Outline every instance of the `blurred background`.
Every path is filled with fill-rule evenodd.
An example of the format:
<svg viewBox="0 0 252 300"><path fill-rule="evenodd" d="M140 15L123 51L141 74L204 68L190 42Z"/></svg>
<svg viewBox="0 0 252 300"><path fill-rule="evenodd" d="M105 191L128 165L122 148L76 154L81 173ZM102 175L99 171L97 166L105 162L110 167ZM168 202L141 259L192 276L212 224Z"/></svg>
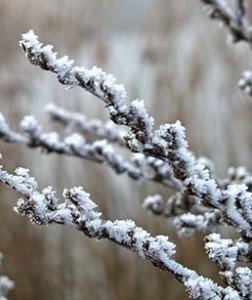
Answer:
<svg viewBox="0 0 252 300"><path fill-rule="evenodd" d="M206 17L200 1L177 0L73 0L45 0L41 1L23 0L0 0L0 100L1 110L13 128L17 129L22 116L32 114L38 118L47 130L54 130L44 110L46 103L51 102L76 111L82 111L90 117L108 118L102 103L80 89L66 90L59 84L53 75L29 64L18 45L21 34L32 28L43 42L53 44L60 56L67 54L79 65L91 66L96 65L115 75L119 83L124 83L130 99L144 99L157 124L179 120L186 126L190 148L198 155L203 155L213 159L218 176L224 176L228 167L246 165L251 170L252 130L252 104L238 89L236 84L242 71L251 65L251 54L247 46L242 44L234 46L227 42L226 33ZM97 242L89 239L75 230L58 226L45 228L31 225L28 220L17 215L12 211L18 196L1 185L0 190L0 251L5 254L3 271L17 284L9 299L88 299L93 300L188 299L183 287L170 276L156 269L130 252L106 241ZM141 208L142 201L150 194L160 193L167 198L173 192L153 183L137 183L124 176L117 176L107 167L69 157L42 154L37 151L14 145L7 145L1 142L1 151L4 157L3 163L6 169L11 171L18 166L28 167L37 179L41 188L51 184L59 193L65 188L82 185L97 203L106 218L117 219L131 218L153 234L167 234L177 245L176 259L191 268L218 281L216 267L210 263L203 249L203 235L199 234L189 238L180 238L174 230L171 222L149 214Z"/></svg>

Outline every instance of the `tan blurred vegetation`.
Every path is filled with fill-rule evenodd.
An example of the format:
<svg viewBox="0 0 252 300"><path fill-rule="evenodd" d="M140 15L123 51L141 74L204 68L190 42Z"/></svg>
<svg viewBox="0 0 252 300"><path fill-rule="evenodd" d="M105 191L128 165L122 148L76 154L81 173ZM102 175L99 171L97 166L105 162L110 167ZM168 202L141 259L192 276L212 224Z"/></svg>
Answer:
<svg viewBox="0 0 252 300"><path fill-rule="evenodd" d="M186 127L191 149L197 154L209 157L214 161L218 174L223 176L228 166L246 165L251 169L252 128L251 115L252 105L237 89L236 84L240 74L251 62L249 49L244 45L231 46L226 41L225 32L206 18L198 1L137 0L85 0L65 1L0 0L0 96L1 110L15 129L23 115L32 114L39 118L48 130L54 125L49 123L44 112L45 103L53 101L67 108L82 111L90 116L101 117L104 121L107 117L100 102L80 90L65 91L52 76L29 65L17 45L21 34L31 28L39 35L41 40L55 45L60 55L66 54L75 59L76 63L91 66L95 64L114 74L127 87L129 99L140 98L145 100L157 123L172 122L179 118ZM15 214L12 209L18 196L1 186L0 219L0 249L5 255L5 271L16 283L16 288L9 299L84 299L121 300L146 299L188 299L182 287L172 277L157 270L128 251L104 241L97 243L70 229L58 227L50 228L37 228ZM186 265L194 268L202 274L216 278L216 268L208 261L203 249L202 235L181 239L176 233L171 224L164 219L152 216L141 209L141 203L148 194L161 193L167 197L172 192L157 185L148 183L138 184L123 176L118 177L105 167L72 158L41 154L33 150L2 144L1 149L5 158L3 162L7 169L23 166L31 169L41 187L52 185L60 192L66 187L82 185L98 203L105 215L111 218L131 218L152 233L168 234L178 247L177 259Z"/></svg>

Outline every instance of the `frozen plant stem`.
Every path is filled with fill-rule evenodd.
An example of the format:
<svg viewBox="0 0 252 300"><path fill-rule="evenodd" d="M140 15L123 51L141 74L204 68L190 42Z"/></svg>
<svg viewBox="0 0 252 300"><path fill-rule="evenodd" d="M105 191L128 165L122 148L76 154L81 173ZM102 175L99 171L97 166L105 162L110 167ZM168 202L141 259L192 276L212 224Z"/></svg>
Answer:
<svg viewBox="0 0 252 300"><path fill-rule="evenodd" d="M233 10L229 2L231 1L221 0L201 0L206 6L206 10L208 13L209 17L220 22L224 24L224 25L228 30L232 38L234 43L242 41L247 42L251 47L252 43L252 28L245 18L246 9L245 7L244 0L236 0L236 8L237 9Z"/></svg>
<svg viewBox="0 0 252 300"><path fill-rule="evenodd" d="M80 113L71 112L67 110L52 103L49 103L46 108L52 120L56 121L61 123L72 130L77 130L86 134L96 135L100 139L105 139L112 143L114 143L124 148L125 144L124 136L126 135L126 132L118 129L113 122L110 121L105 123L98 119L94 119L88 120L86 116Z"/></svg>
<svg viewBox="0 0 252 300"><path fill-rule="evenodd" d="M43 46L38 40L37 36L31 31L23 35L20 43L26 55L31 63L56 74L59 82L69 88L80 86L100 99L104 102L113 122L119 125L126 125L130 130L125 138L130 151L143 153L147 156L154 157L170 165L172 169L175 179L180 180L189 196L197 196L206 207L218 210L224 223L232 226L238 230L244 239L252 240L252 208L250 200L252 196L245 185L233 185L224 190L219 186L217 181L212 176L210 172L203 164L199 163L193 155L188 149L188 144L185 135L185 129L178 120L175 124L165 124L154 130L154 119L148 115L143 101L135 100L128 106L126 104L126 93L124 87L115 83L115 78L94 66L91 70L81 67L73 66L73 61L69 60L67 56L58 59L51 46Z"/></svg>
<svg viewBox="0 0 252 300"><path fill-rule="evenodd" d="M11 143L20 143L32 148L38 148L47 153L56 153L62 155L72 156L92 161L101 164L105 163L118 174L127 174L131 179L141 181L154 181L176 190L180 190L182 186L174 177L170 167L162 161L137 154L132 154L128 160L118 153L114 145L108 142L112 139L112 132L107 130L103 131L103 140L95 140L91 143L88 143L82 135L78 133L74 133L63 139L60 136L58 132L43 133L41 126L33 116L26 116L21 123L21 128L26 132L27 136L19 134L12 130L10 128L1 112L0 114L0 138L6 142ZM69 113L72 117L77 115ZM105 138L107 134L111 138ZM102 131L100 127L100 136ZM65 111L63 115L67 115ZM62 109L61 112L61 118L62 116Z"/></svg>
<svg viewBox="0 0 252 300"><path fill-rule="evenodd" d="M242 41L246 42L252 49L252 27L245 18L246 12L245 0L236 0L236 7L235 12L231 7L227 0L201 0L206 6L206 10L210 18L216 20L222 24L227 28L232 39L232 42L235 43ZM251 71L244 71L238 83L239 88L247 95L252 96L252 78Z"/></svg>
<svg viewBox="0 0 252 300"><path fill-rule="evenodd" d="M194 299L235 299L229 296L234 294L236 299L240 299L238 292L230 287L223 288L207 278L200 276L194 271L183 266L170 257L175 254L175 245L169 241L169 237L160 235L153 238L146 230L136 226L134 222L130 220L113 221L101 219L101 213L96 211L97 205L90 199L90 195L84 191L81 187L76 187L63 192L64 201L60 204L55 192L49 186L40 193L38 190L38 185L35 179L29 175L28 169L18 168L13 175L1 169L0 174L0 182L6 185L21 194L21 199L18 200L15 210L18 214L28 217L32 223L39 225L59 224L73 227L81 231L88 237L98 239L107 239L134 252L141 257L149 261L155 266L166 272L170 273L180 282L184 285L190 296Z"/></svg>

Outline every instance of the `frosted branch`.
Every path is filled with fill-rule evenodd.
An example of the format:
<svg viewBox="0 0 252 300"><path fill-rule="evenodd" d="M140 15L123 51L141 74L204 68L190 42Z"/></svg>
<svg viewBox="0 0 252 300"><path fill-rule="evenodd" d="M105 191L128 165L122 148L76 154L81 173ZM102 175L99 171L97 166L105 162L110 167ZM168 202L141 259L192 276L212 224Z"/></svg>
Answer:
<svg viewBox="0 0 252 300"><path fill-rule="evenodd" d="M217 229L217 226L221 224L220 215L219 211L215 211L208 209L201 205L198 199L194 197L189 197L187 194L179 193L171 197L165 202L163 198L159 195L150 196L146 198L143 204L144 208L151 211L154 215L161 215L167 218L174 218L174 224L177 228L180 234L184 236L189 236L195 233L195 231L212 232Z"/></svg>
<svg viewBox="0 0 252 300"><path fill-rule="evenodd" d="M121 146L125 146L125 142L124 137L126 134L126 132L122 130L118 130L118 129L112 121L109 121L105 123L98 119L94 119L88 120L86 116L83 114L69 111L52 103L48 104L46 108L52 120L57 121L64 125L72 130L76 130L85 134L90 134L94 135L100 139L105 139L110 142Z"/></svg>
<svg viewBox="0 0 252 300"><path fill-rule="evenodd" d="M233 278L233 287L234 285L237 291L238 291L242 298L247 299L251 299L252 297L252 274L251 270L247 267L239 267L235 270Z"/></svg>
<svg viewBox="0 0 252 300"><path fill-rule="evenodd" d="M238 292L242 299L251 299L252 295L252 274L251 270L247 267L239 267L237 263L244 262L245 258L251 259L251 249L248 243L242 240L233 241L230 239L222 239L219 234L212 233L205 240L206 242L205 247L207 251L209 258L217 264L221 270L220 274L228 284Z"/></svg>
<svg viewBox="0 0 252 300"><path fill-rule="evenodd" d="M156 159L147 158L143 155L134 154L131 158L132 162L125 160L123 156L119 154L117 150L106 140L96 140L90 144L86 142L85 138L81 135L77 133L72 134L64 139L63 140L57 132L44 133L37 120L32 116L28 116L23 119L21 123L21 128L26 132L27 136L22 135L11 130L8 125L3 115L1 113L0 132L0 139L10 143L22 143L32 148L38 148L47 153L55 153L63 155L73 156L95 162L100 164L104 163L114 170L118 174L127 174L132 179L142 181L149 180L163 184L174 189L179 190L181 187L180 183L174 179L171 169L168 165Z"/></svg>
<svg viewBox="0 0 252 300"><path fill-rule="evenodd" d="M64 201L60 203L56 194L51 187L46 188L40 194L36 180L29 176L28 170L19 168L14 175L2 170L0 172L0 182L19 192L22 198L18 200L15 210L18 213L29 218L32 223L39 225L59 224L73 227L84 233L88 238L103 239L107 239L134 252L142 258L149 261L156 267L171 274L180 282L185 286L190 296L194 299L241 299L236 291L230 287L226 288L219 286L211 280L199 275L194 271L183 266L171 258L175 253L175 245L170 241L168 237L160 235L153 237L145 230L136 226L134 222L130 220L115 220L117 221L103 220L101 217L101 213L97 211L97 205L90 199L90 195L84 191L81 187L76 187L63 192ZM237 298L230 297L231 294Z"/></svg>
<svg viewBox="0 0 252 300"><path fill-rule="evenodd" d="M148 196L144 201L143 208L150 211L156 215L161 215L165 217L172 217L181 215L187 212L202 213L208 211L208 209L200 204L200 201L196 197L192 197L185 193L181 192L174 195L169 198L165 201L161 195Z"/></svg>
<svg viewBox="0 0 252 300"><path fill-rule="evenodd" d="M105 73L96 67L90 70L83 67L73 67L73 61L70 61L66 56L58 60L56 54L52 50L52 46L43 46L38 40L37 36L31 31L23 35L20 44L32 64L37 65L56 74L59 81L68 87L80 86L105 102L106 106L111 118L116 124L128 126L130 130L126 137L127 144L130 149L135 152L141 152L148 156L151 156L163 161L171 166L175 178L183 182L186 188L186 192L190 195L198 197L205 206L218 210L224 223L228 224L236 228L244 238L252 239L252 225L251 218L252 212L251 199L252 195L247 190L246 185L230 185L227 190L222 190L218 183L212 176L208 168L196 160L192 153L188 150L188 146L185 135L185 129L178 120L175 124L168 124L162 125L156 130L153 129L154 119L149 116L143 102L138 100L133 101L129 107L125 104L126 94L124 87L115 83L114 77ZM213 1L222 5L223 12L232 19L233 17L229 8L224 5L225 1ZM229 26L235 26L231 21ZM212 1L207 1L209 5Z"/></svg>
<svg viewBox="0 0 252 300"><path fill-rule="evenodd" d="M31 30L27 33L22 35L22 39L20 43L28 58L32 64L40 66L42 69L49 70L57 75L59 82L69 88L76 86L80 86L100 99L105 103L110 115L111 119L117 124L130 126L131 130L129 134L126 136L126 140L130 148L135 149L138 153L142 144L146 144L151 139L153 127L153 118L149 117L142 101L137 100L133 101L131 105L127 108L126 101L126 92L123 86L115 83L115 79L111 74L107 74L100 69L95 67L89 70L83 67L73 67L73 61L66 56L57 60L57 55L52 50L53 47L49 45L44 47L38 40L36 35Z"/></svg>
<svg viewBox="0 0 252 300"><path fill-rule="evenodd" d="M211 18L216 20L222 24L227 28L234 43L242 41L247 42L251 48L252 46L252 27L247 21L245 17L246 12L245 1L243 0L236 0L236 7L235 12L230 6L227 1L223 0L201 0L206 6L206 10L208 14ZM244 71L238 83L239 88L246 94L249 96L252 96L252 80L251 71Z"/></svg>
<svg viewBox="0 0 252 300"><path fill-rule="evenodd" d="M201 0L206 6L206 10L210 18L216 20L225 26L228 30L231 36L234 43L241 41L245 41L250 45L252 45L252 28L245 18L246 9L245 7L244 0L236 0L236 7L235 11L233 10L228 2L224 0Z"/></svg>
<svg viewBox="0 0 252 300"><path fill-rule="evenodd" d="M77 130L86 134L93 134L100 138L105 139L110 142L121 146L125 146L125 142L124 137L126 134L126 132L118 129L112 121L104 123L100 120L96 119L88 120L85 115L79 113L71 112L62 108L51 103L47 106L47 110L53 120L61 122L63 125L67 126L72 130ZM179 182L175 180L172 174L171 169L167 163L165 163L161 160L156 159L152 157L147 157L144 155L136 154L131 157L133 161L137 166L137 167L143 171L143 172L150 168L155 171L155 176L153 176L153 181L160 182L179 190L183 187Z"/></svg>
<svg viewBox="0 0 252 300"><path fill-rule="evenodd" d="M251 173L247 171L246 167L242 166L236 168L232 167L227 170L227 175L228 177L222 180L219 180L219 183L225 190L229 185L234 184L242 184L246 185L248 191L252 192L252 177Z"/></svg>
<svg viewBox="0 0 252 300"><path fill-rule="evenodd" d="M28 140L23 136L11 130L10 129L2 113L0 113L0 139L4 140L6 142L10 143L25 142Z"/></svg>
<svg viewBox="0 0 252 300"><path fill-rule="evenodd" d="M233 271L234 267L238 260L239 256L245 256L249 254L249 244L243 241L239 240L234 242L233 240L229 239L222 239L219 234L213 233L207 237L205 247L207 251L209 258L219 265L222 271Z"/></svg>
<svg viewBox="0 0 252 300"><path fill-rule="evenodd" d="M209 232L213 232L217 230L217 226L221 224L221 217L219 211L214 211L212 212L206 212L198 215L196 214L190 213L190 212L182 215L175 218L174 223L174 224L177 228L179 233L184 236L190 236L195 233L195 231Z"/></svg>

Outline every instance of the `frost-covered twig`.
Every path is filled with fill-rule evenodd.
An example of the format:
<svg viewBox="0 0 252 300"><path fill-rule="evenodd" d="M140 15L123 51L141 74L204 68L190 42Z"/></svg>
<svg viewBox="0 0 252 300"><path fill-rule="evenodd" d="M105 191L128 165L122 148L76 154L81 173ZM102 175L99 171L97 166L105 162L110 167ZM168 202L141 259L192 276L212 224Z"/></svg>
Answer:
<svg viewBox="0 0 252 300"><path fill-rule="evenodd" d="M241 256L246 257L250 252L249 244L241 240L234 241L230 239L222 239L220 234L212 233L211 235L207 236L205 240L206 242L205 247L207 251L209 258L215 262L219 266L222 271L231 271L234 269L239 257Z"/></svg>
<svg viewBox="0 0 252 300"><path fill-rule="evenodd" d="M213 232L217 230L218 225L221 225L221 216L220 212L216 210L217 211L211 211L200 214L196 214L189 212L175 218L174 220L174 224L178 230L179 233L184 236L190 236L195 233L194 232L198 231L207 232Z"/></svg>
<svg viewBox="0 0 252 300"><path fill-rule="evenodd" d="M160 183L179 191L183 189L183 184L178 180L174 177L171 167L166 163L162 160L153 157L147 156L141 153L134 153L132 156L132 160L135 166L138 168L145 174L154 174L151 176L149 175L152 181ZM146 175L146 179L147 178L149 177Z"/></svg>
<svg viewBox="0 0 252 300"><path fill-rule="evenodd" d="M221 216L219 211L212 210L202 206L197 198L188 196L187 194L179 193L169 198L165 203L163 197L159 195L150 196L146 198L143 204L144 208L151 211L154 215L161 215L167 218L174 218L174 224L178 230L181 235L187 236L191 235L196 231L210 232L214 232L221 223Z"/></svg>
<svg viewBox="0 0 252 300"><path fill-rule="evenodd" d="M161 215L167 218L174 218L174 225L178 228L180 235L192 235L195 231L212 232L217 229L220 224L221 226L221 215L219 211L209 207L203 206L201 202L197 197L191 196L184 190L180 191L166 200L165 201L161 195L148 196L145 200L143 204L143 208L150 211L156 215ZM208 169L211 174L213 174L214 168L213 163L208 159L204 157L200 157L198 160L198 163L202 164ZM220 181L226 189L228 187L227 182L232 183L229 178L228 179L222 180L218 179L218 185Z"/></svg>
<svg viewBox="0 0 252 300"><path fill-rule="evenodd" d="M224 0L200 0L206 5L207 11L210 17L224 24L228 29L234 43L242 41L247 42L251 48L252 46L252 27L245 18L246 10L244 0L236 0L236 11L233 10L228 2ZM252 75L251 71L243 71L241 78L238 83L239 88L247 95L252 96Z"/></svg>
<svg viewBox="0 0 252 300"><path fill-rule="evenodd" d="M234 241L230 239L222 239L219 234L214 233L205 238L206 243L205 247L207 251L209 258L217 264L221 270L220 274L224 279L228 285L238 291L242 299L252 299L252 271L246 266L242 267L237 265L238 263L244 261L247 257L251 262L251 249L248 243L244 241L240 240Z"/></svg>
<svg viewBox="0 0 252 300"><path fill-rule="evenodd" d="M219 180L219 183L225 190L229 185L234 184L243 184L247 186L248 191L252 192L252 174L249 172L248 172L246 167L242 166L236 168L232 167L227 170L227 178L223 179L224 180Z"/></svg>
<svg viewBox="0 0 252 300"><path fill-rule="evenodd" d="M252 196L247 190L246 185L231 185L226 190L222 190L218 183L212 176L208 168L198 162L189 150L185 135L185 129L178 120L175 124L168 124L162 125L156 130L153 129L154 122L153 118L149 116L144 106L143 101L133 101L129 107L126 104L126 93L124 87L115 83L114 77L95 67L90 70L83 67L73 67L73 61L69 61L68 57L57 59L56 53L52 52L52 46L43 46L38 40L36 35L31 30L28 34L23 34L20 43L31 63L37 65L46 70L50 70L56 74L60 82L68 87L80 86L105 102L107 108L111 118L116 124L128 126L130 130L126 137L128 147L135 152L141 152L145 154L162 160L170 165L173 171L174 177L185 184L187 194L198 197L205 206L216 209L220 212L223 222L236 228L244 238L252 240L252 206L250 200Z"/></svg>
<svg viewBox="0 0 252 300"><path fill-rule="evenodd" d="M144 201L143 208L150 211L156 215L161 215L168 218L181 215L188 212L198 213L199 214L208 211L208 208L201 206L199 201L197 198L189 196L187 193L180 192L170 197L165 201L161 195L148 196Z"/></svg>
<svg viewBox="0 0 252 300"><path fill-rule="evenodd" d="M60 122L72 130L77 130L82 132L85 134L93 134L100 138L105 139L110 142L114 143L121 146L125 146L125 142L124 137L126 134L126 132L118 129L112 121L104 123L100 119L95 119L87 120L86 116L80 113L72 112L69 111L52 103L47 105L47 109L52 119ZM169 166L161 160L136 154L132 156L133 162L142 170L150 168L155 171L155 175L152 180L163 183L171 187L179 190L182 186L173 177Z"/></svg>
<svg viewBox="0 0 252 300"><path fill-rule="evenodd" d="M0 114L0 139L4 140L5 142L12 143L19 143L17 142L25 143L27 142L27 138L11 130L6 122L6 121L1 112Z"/></svg>
<svg viewBox="0 0 252 300"><path fill-rule="evenodd" d="M105 102L107 108L110 114L111 119L117 124L130 126L131 132L126 136L126 140L132 150L138 151L144 147L142 146L149 142L152 137L153 123L153 118L149 117L142 101L134 100L128 108L125 101L126 97L126 92L123 86L115 83L115 79L111 74L107 74L100 69L94 67L90 70L83 67L73 67L73 61L69 60L67 56L57 60L56 54L52 50L53 47L49 45L44 47L38 40L36 35L31 31L26 34L23 34L20 43L31 63L39 66L43 69L52 71L57 74L58 81L69 88L76 86L80 86Z"/></svg>
<svg viewBox="0 0 252 300"><path fill-rule="evenodd" d="M202 0L200 1L207 5L206 10L210 17L225 25L232 37L233 42L246 41L251 47L252 43L252 28L245 18L246 9L245 7L244 0L236 0L236 7L235 12L226 0Z"/></svg>
<svg viewBox="0 0 252 300"><path fill-rule="evenodd" d="M81 187L65 190L63 194L64 200L61 204L51 186L39 193L37 183L34 178L30 177L27 169L20 168L15 171L16 175L12 175L1 169L0 174L0 182L19 192L22 197L18 202L15 209L17 213L28 217L32 223L40 225L58 224L71 226L81 231L88 237L98 239L107 239L134 252L141 257L151 262L154 266L172 274L177 280L183 284L190 295L194 299L242 299L236 290L230 287L223 288L209 279L199 275L194 271L183 266L170 257L175 254L175 245L165 236L160 236L153 237L143 229L136 226L134 222L130 220L115 221L105 220L101 219L101 213L96 211L97 205L90 198L89 194L84 191Z"/></svg>
<svg viewBox="0 0 252 300"><path fill-rule="evenodd" d="M117 150L106 140L96 140L90 144L86 142L85 138L81 135L77 133L71 135L62 140L57 132L43 133L42 128L33 116L26 116L21 123L21 128L26 132L28 136L25 136L15 132L10 129L3 115L0 112L0 139L10 143L22 143L27 145L28 147L41 149L44 153L56 153L64 155L75 156L84 159L90 160L97 163L105 163L110 167L118 174L127 174L131 179L143 181L149 180L160 183L176 190L180 190L182 186L179 181L174 178L170 167L162 161L157 160L159 159L148 158L141 154L134 154L130 156L131 162L115 151Z"/></svg>
<svg viewBox="0 0 252 300"><path fill-rule="evenodd" d="M126 132L122 130L118 130L118 129L112 121L109 121L105 123L98 119L94 119L88 120L84 114L69 111L52 103L47 105L46 109L50 116L52 120L57 121L61 123L66 126L72 130L76 130L84 133L84 135L89 134L95 135L100 139L105 139L112 143L116 143L116 144L121 146L125 146L125 142L124 137L126 134Z"/></svg>
<svg viewBox="0 0 252 300"><path fill-rule="evenodd" d="M12 290L14 287L14 282L9 279L8 277L1 275L0 278L0 300L7 300L7 298L6 297L10 290ZM3 256L0 252L0 271L1 269Z"/></svg>

